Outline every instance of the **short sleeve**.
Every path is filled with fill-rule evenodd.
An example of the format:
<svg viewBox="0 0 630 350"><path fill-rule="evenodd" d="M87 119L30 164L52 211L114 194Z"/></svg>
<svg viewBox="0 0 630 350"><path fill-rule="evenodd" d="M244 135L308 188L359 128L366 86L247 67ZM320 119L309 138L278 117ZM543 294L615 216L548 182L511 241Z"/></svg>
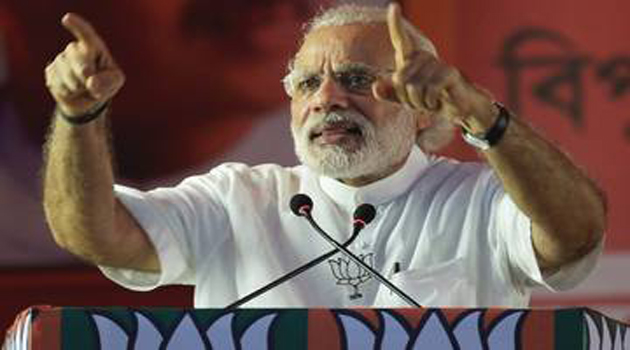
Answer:
<svg viewBox="0 0 630 350"><path fill-rule="evenodd" d="M516 205L504 191L498 191L496 199L497 210L494 220L498 234L501 238L502 243L507 259L509 273L513 282L518 289L542 286L552 291L561 291L575 287L590 274L594 268L603 248L602 242L592 251L580 259L564 266L553 274L544 275L538 265L532 239L532 222Z"/></svg>
<svg viewBox="0 0 630 350"><path fill-rule="evenodd" d="M127 187L116 185L115 190L116 196L147 233L158 255L160 266L160 273L150 273L128 269L99 266L106 277L123 286L132 290L143 291L151 290L161 285L174 284L186 284L189 273L189 266L185 258L185 248L179 245L175 238L173 230L169 229L169 224L165 222L165 217L159 214L159 210L151 201L150 196L146 193Z"/></svg>
<svg viewBox="0 0 630 350"><path fill-rule="evenodd" d="M163 285L195 283L195 267L200 245L208 246L207 242L214 242L209 246L215 248L224 240L226 231L224 210L219 199L213 197L213 189L203 177L189 178L174 188L162 188L146 192L118 185L114 188L116 196L147 233L158 255L160 266L160 273L149 273L127 269L115 268L103 266L99 267L106 277L127 288L140 291L147 291ZM208 248L207 254L212 254L212 249Z"/></svg>

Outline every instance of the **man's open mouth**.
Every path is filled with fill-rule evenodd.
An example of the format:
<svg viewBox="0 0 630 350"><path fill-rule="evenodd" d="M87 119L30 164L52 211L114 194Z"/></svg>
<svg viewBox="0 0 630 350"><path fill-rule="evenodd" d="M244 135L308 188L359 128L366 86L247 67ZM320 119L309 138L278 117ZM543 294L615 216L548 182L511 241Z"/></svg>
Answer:
<svg viewBox="0 0 630 350"><path fill-rule="evenodd" d="M335 123L326 124L320 127L315 128L310 134L308 138L312 141L318 139L319 139L324 143L333 143L340 140L342 138L352 136L354 137L363 135L361 129L357 124L350 122L339 122Z"/></svg>

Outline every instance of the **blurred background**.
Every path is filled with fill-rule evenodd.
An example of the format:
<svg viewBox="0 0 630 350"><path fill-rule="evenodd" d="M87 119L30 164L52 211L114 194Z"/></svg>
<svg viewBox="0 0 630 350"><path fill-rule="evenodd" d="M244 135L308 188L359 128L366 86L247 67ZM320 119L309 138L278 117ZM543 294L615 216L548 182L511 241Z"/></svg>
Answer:
<svg viewBox="0 0 630 350"><path fill-rule="evenodd" d="M186 175L202 172L221 162L236 161L254 164L268 162L296 165L289 129L288 101L280 84L288 60L297 48L303 22L321 8L340 1L328 0L178 0L92 1L66 0L0 0L0 296L0 329L5 329L19 310L33 304L76 305L192 306L191 289L177 286L150 293L129 293L102 278L96 269L83 264L55 246L42 216L40 180L42 149L54 105L44 85L44 68L72 38L58 23L65 12L81 13L97 28L127 76L127 83L115 100L112 119L119 182L142 188L173 184ZM601 185L608 195L609 219L606 252L594 274L580 288L564 294L537 293L534 306L585 305L630 322L630 55L629 26L630 2L623 0L599 0L596 7L588 0L403 0L403 12L435 42L443 58L461 69L469 78L493 92L497 97L570 154ZM476 160L475 152L457 140L442 153L464 160ZM376 0L347 2L384 5L388 1Z"/></svg>

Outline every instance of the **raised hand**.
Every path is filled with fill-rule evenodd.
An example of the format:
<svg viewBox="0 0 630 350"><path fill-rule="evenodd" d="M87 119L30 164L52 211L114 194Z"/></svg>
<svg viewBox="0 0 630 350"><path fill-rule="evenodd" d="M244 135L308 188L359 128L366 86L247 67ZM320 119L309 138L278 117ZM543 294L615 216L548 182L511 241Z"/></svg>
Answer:
<svg viewBox="0 0 630 350"><path fill-rule="evenodd" d="M392 2L388 9L387 22L395 57L395 70L391 78L391 87L381 87L376 89L377 97L399 102L415 109L426 110L447 118L460 125L466 125L468 117L475 115L485 114L492 111L492 98L488 93L470 83L460 74L458 70L438 59L435 55L420 48L403 25L403 19L399 5ZM378 92L388 89L393 93L385 94Z"/></svg>
<svg viewBox="0 0 630 350"><path fill-rule="evenodd" d="M111 99L123 85L125 78L123 73L115 62L106 45L94 29L91 24L77 14L68 13L61 20L62 25L71 32L75 39L66 46L65 50L58 54L54 61L47 66L45 70L46 84L62 113L68 116L79 116L98 108Z"/></svg>

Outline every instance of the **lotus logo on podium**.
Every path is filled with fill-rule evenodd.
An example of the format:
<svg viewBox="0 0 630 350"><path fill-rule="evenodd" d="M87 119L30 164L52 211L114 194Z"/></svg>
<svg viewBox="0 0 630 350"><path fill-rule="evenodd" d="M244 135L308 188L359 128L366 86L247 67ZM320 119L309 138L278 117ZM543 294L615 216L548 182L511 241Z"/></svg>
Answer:
<svg viewBox="0 0 630 350"><path fill-rule="evenodd" d="M337 285L348 285L352 287L352 294L348 297L352 300L358 299L363 297L363 294L359 291L359 286L372 278L368 270L365 269L355 262L345 257L341 257L328 260L332 273L337 281ZM361 254L357 256L369 266L373 268L373 253L366 254Z"/></svg>

